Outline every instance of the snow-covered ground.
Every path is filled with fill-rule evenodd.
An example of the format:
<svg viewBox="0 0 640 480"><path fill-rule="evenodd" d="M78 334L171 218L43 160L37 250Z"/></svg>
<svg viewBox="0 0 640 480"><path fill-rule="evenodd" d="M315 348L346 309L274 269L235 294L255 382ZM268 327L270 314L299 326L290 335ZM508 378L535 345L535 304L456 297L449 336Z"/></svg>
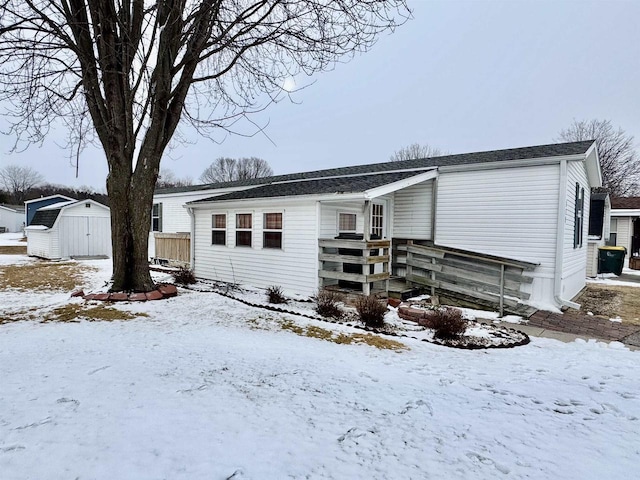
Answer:
<svg viewBox="0 0 640 480"><path fill-rule="evenodd" d="M21 233L0 233L0 246L26 246L26 242L21 241L24 235Z"/></svg>
<svg viewBox="0 0 640 480"><path fill-rule="evenodd" d="M600 274L596 277L592 278L587 278L587 282L595 284L617 286L640 287L640 270L633 270L629 268L624 268L621 277L619 277L614 274ZM632 281L624 280L625 278Z"/></svg>
<svg viewBox="0 0 640 480"><path fill-rule="evenodd" d="M116 307L150 315L131 321L60 323L23 322L0 324L0 479L26 479L317 479L575 479L636 478L640 459L640 354L614 344L579 341L569 343L533 338L529 345L505 350L457 350L404 338L408 350L390 351L363 345L340 345L319 339L304 337L278 327L283 318L300 325L330 326L310 319L256 309L213 293L182 291L177 298L140 304L120 304ZM27 292L0 290L0 317L30 302ZM109 261L92 261L98 270L87 278L88 287L99 288L108 276ZM61 293L39 293L39 305L57 306L73 301ZM29 260L13 255L15 262Z"/></svg>

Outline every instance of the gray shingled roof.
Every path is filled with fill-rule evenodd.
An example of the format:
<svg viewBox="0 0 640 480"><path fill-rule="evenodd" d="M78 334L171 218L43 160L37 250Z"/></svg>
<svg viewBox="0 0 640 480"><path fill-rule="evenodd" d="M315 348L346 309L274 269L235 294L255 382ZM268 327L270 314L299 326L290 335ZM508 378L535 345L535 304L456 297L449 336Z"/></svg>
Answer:
<svg viewBox="0 0 640 480"><path fill-rule="evenodd" d="M450 155L421 159L358 165L306 172L260 178L200 185L159 189L155 190L155 194L164 194L188 192L234 187L261 185L278 182L310 179L317 178L382 172L396 170L473 164L514 160L576 155L584 154L593 145L593 140L585 141L544 145L509 149Z"/></svg>
<svg viewBox="0 0 640 480"><path fill-rule="evenodd" d="M424 173L423 171L405 171L379 174L343 177L322 178L292 182L263 185L257 187L199 200L192 203L245 199L264 198L305 195L340 193L358 193Z"/></svg>
<svg viewBox="0 0 640 480"><path fill-rule="evenodd" d="M60 209L41 209L36 211L34 215L30 225L40 225L52 228L60 212Z"/></svg>

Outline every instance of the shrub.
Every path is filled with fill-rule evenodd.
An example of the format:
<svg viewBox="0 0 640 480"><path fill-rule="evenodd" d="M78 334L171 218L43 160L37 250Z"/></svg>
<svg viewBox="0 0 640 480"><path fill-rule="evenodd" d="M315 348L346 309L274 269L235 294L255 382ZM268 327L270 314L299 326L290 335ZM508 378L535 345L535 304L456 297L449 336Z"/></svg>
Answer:
<svg viewBox="0 0 640 480"><path fill-rule="evenodd" d="M173 278L176 283L184 285L195 284L197 281L193 272L194 271L190 269L185 267L180 267L177 272L173 273Z"/></svg>
<svg viewBox="0 0 640 480"><path fill-rule="evenodd" d="M280 286L274 286L267 287L266 294L267 292L268 302L274 304L286 304L288 301L284 295Z"/></svg>
<svg viewBox="0 0 640 480"><path fill-rule="evenodd" d="M334 291L326 289L321 289L313 299L316 303L316 312L322 316L339 319L343 316L343 312L339 306L339 303L343 301L342 295Z"/></svg>
<svg viewBox="0 0 640 480"><path fill-rule="evenodd" d="M384 326L384 316L387 309L385 304L381 303L373 294L368 296L360 296L356 301L356 307L360 320L367 326L373 328L379 328Z"/></svg>
<svg viewBox="0 0 640 480"><path fill-rule="evenodd" d="M435 338L445 340L458 339L465 333L467 326L467 321L462 317L462 313L458 309L447 307L441 307L433 310L430 314L427 321L429 327L433 329Z"/></svg>

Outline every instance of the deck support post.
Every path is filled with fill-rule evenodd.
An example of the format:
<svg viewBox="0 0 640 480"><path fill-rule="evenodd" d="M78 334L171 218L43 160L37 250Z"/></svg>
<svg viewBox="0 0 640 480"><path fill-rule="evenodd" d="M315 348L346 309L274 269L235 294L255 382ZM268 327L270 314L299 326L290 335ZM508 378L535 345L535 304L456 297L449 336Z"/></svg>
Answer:
<svg viewBox="0 0 640 480"><path fill-rule="evenodd" d="M501 319L504 315L504 297L505 275L505 265L501 263L500 278L500 296L499 313Z"/></svg>

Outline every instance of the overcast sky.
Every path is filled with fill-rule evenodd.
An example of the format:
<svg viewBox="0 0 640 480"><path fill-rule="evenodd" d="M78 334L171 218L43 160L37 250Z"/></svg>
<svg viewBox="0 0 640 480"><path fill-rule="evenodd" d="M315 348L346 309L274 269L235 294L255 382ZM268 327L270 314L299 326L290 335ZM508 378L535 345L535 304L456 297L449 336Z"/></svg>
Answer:
<svg viewBox="0 0 640 480"><path fill-rule="evenodd" d="M609 119L635 137L637 146L640 142L640 1L535 0L485 1L409 1L416 17L392 34L382 36L372 50L317 77L314 85L293 94L296 104L286 99L252 118L257 124L268 124L265 134L249 138L219 135L222 143L216 144L186 132L189 142L166 154L161 167L170 169L179 177L190 176L195 180L216 157L258 156L268 161L277 174L384 161L397 149L414 142L426 143L452 153L460 153L549 143L575 119ZM44 175L49 182L78 187L86 184L103 191L107 171L105 158L100 150L87 150L82 157L78 179L65 151L58 147L65 135L56 129L44 146L8 154L14 139L0 135L0 167L13 163L29 165ZM297 79L300 86L309 80Z"/></svg>

